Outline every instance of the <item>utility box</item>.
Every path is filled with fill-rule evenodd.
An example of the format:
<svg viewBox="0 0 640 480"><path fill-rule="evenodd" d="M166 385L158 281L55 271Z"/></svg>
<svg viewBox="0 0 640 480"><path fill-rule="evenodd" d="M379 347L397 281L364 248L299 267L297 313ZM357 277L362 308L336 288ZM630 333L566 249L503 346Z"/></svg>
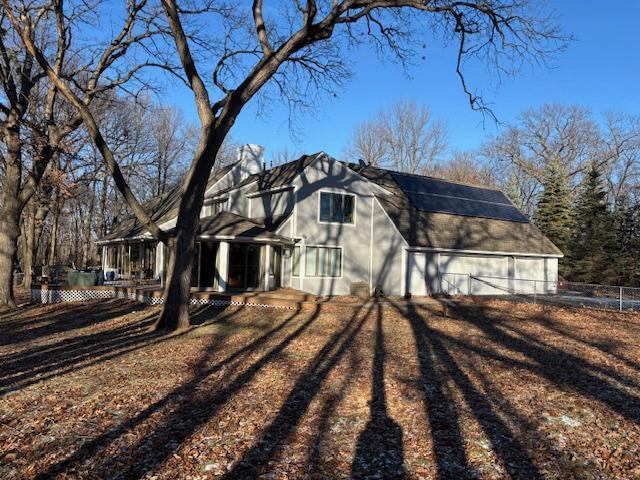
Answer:
<svg viewBox="0 0 640 480"><path fill-rule="evenodd" d="M350 295L355 297L366 298L370 297L371 293L369 288L369 284L366 282L352 282L350 285Z"/></svg>
<svg viewBox="0 0 640 480"><path fill-rule="evenodd" d="M97 285L98 279L98 272L90 272L72 271L67 272L67 284L70 286L93 286Z"/></svg>

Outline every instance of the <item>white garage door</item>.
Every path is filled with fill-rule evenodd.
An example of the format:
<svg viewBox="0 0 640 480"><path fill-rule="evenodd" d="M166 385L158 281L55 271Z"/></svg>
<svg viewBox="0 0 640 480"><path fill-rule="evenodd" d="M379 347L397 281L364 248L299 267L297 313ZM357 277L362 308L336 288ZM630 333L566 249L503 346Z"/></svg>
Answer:
<svg viewBox="0 0 640 480"><path fill-rule="evenodd" d="M427 268L426 270L427 262L427 256L425 253L417 252L409 252L408 263L407 291L413 295L423 296L427 294Z"/></svg>
<svg viewBox="0 0 640 480"><path fill-rule="evenodd" d="M514 282L516 290L520 293L555 293L557 286L557 259L549 258L519 257L515 259Z"/></svg>
<svg viewBox="0 0 640 480"><path fill-rule="evenodd" d="M443 292L453 294L496 295L509 293L509 257L502 256L461 255L447 254L440 254L440 268Z"/></svg>

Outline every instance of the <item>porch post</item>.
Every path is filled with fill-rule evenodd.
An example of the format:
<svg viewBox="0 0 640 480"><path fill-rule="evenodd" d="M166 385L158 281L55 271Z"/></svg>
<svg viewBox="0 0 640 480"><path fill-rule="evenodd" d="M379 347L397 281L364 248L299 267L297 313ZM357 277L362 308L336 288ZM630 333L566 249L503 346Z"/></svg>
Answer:
<svg viewBox="0 0 640 480"><path fill-rule="evenodd" d="M164 244L159 241L156 247L156 266L155 264L156 277L159 277L162 286L164 286Z"/></svg>
<svg viewBox="0 0 640 480"><path fill-rule="evenodd" d="M107 254L107 246L102 246L102 269L104 273L108 267L107 261L108 263Z"/></svg>
<svg viewBox="0 0 640 480"><path fill-rule="evenodd" d="M271 266L271 245L267 244L265 246L265 258L264 281L264 291L269 291L270 287L269 283Z"/></svg>
<svg viewBox="0 0 640 480"><path fill-rule="evenodd" d="M228 270L229 242L220 241L219 245L218 250L219 263L216 272L218 283L218 291L223 292L227 290Z"/></svg>

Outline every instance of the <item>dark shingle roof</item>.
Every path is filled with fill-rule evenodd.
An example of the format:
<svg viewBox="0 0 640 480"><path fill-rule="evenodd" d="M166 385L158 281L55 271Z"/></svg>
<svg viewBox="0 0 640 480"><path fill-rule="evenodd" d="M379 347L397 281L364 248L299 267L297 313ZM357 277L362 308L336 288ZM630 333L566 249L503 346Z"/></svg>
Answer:
<svg viewBox="0 0 640 480"><path fill-rule="evenodd" d="M392 194L378 197L381 204L409 246L442 249L522 253L549 255L563 255L560 250L530 222L519 222L487 218L421 211L416 208L395 180L390 171L370 166L347 164L352 170L388 190Z"/></svg>
<svg viewBox="0 0 640 480"><path fill-rule="evenodd" d="M296 160L283 164L250 176L238 184L214 193L214 197L218 197L230 191L250 185L246 192L249 194L265 190L275 189L289 185L305 168L323 153L319 152L311 155L305 155Z"/></svg>
<svg viewBox="0 0 640 480"><path fill-rule="evenodd" d="M243 238L261 240L276 240L291 243L292 239L273 233L272 226L277 222L270 219L266 222L251 220L245 217L226 211L213 216L201 218L197 235L199 236L222 237Z"/></svg>
<svg viewBox="0 0 640 480"><path fill-rule="evenodd" d="M180 197L180 190L183 185L178 185L164 194L152 198L143 204L146 211L150 213L152 219L157 223L162 223L168 221L177 216ZM135 216L131 215L118 223L116 227L107 235L100 239L99 242L129 238L134 238L143 235L147 232L146 228L140 224ZM217 182L236 165L234 163L213 171L209 179L207 189Z"/></svg>

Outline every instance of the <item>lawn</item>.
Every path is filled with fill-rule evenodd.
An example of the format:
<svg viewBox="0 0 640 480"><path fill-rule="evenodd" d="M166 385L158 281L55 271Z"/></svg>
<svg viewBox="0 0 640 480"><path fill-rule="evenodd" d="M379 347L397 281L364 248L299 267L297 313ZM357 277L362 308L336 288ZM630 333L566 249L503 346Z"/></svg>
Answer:
<svg viewBox="0 0 640 480"><path fill-rule="evenodd" d="M179 336L163 337L148 330L158 309L116 300L73 305L30 306L0 317L0 478L270 478L640 478L640 315L491 301L462 303L444 318L438 305L375 304L359 307L333 305L294 311L252 307L225 311L202 309L193 318L200 325Z"/></svg>

